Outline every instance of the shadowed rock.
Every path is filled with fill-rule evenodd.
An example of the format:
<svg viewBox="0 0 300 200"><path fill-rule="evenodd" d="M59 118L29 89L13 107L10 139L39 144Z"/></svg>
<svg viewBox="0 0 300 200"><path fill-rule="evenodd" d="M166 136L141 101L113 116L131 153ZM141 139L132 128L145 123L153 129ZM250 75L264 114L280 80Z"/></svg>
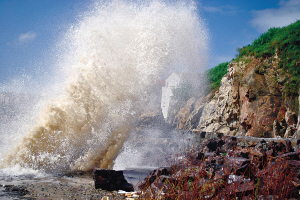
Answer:
<svg viewBox="0 0 300 200"><path fill-rule="evenodd" d="M93 178L95 182L95 188L98 189L100 188L101 189L109 191L119 190L123 190L128 192L133 191L134 191L133 186L132 184L128 183L124 177L123 172L124 171L119 171L103 169L95 168L93 171Z"/></svg>

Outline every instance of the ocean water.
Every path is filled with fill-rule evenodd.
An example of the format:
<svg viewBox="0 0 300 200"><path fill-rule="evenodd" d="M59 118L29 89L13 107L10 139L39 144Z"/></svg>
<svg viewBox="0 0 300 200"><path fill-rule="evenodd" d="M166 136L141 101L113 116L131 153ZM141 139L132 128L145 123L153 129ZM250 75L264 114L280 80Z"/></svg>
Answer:
<svg viewBox="0 0 300 200"><path fill-rule="evenodd" d="M95 167L106 168L113 168L116 163L118 170L133 167L123 158L125 154L136 158L131 163L140 163L139 167L144 165L142 161L148 154L138 155L133 152L139 149L130 149L131 145L124 145L128 138L134 138L132 134L138 122L139 115L145 111L157 87L157 81L176 70L184 72L197 73L202 71L206 68L208 45L208 33L204 23L198 14L198 9L194 3L185 1L156 1L137 2L123 1L96 2L80 19L78 23L70 25L69 29L61 38L61 42L58 46L63 49L56 67L59 75L64 77L63 81L60 86L47 84L43 91L52 91L53 87L60 89L55 95L49 94L45 96L37 94L24 99L24 94L14 94L22 97L20 101L12 103L5 100L8 94L0 93L4 95L0 102L1 122L1 137L0 146L1 150L0 177L20 176L25 177L46 177L50 174L56 174L66 171L78 170L89 171ZM142 145L140 150L151 152L151 145L146 148ZM165 136L166 144L171 143L171 137ZM153 131L149 135L155 136Z"/></svg>

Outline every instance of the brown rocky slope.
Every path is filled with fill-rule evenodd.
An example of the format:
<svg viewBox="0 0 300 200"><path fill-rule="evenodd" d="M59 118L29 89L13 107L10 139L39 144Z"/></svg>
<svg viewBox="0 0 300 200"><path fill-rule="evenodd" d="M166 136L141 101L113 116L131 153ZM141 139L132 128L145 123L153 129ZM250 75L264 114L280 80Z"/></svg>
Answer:
<svg viewBox="0 0 300 200"><path fill-rule="evenodd" d="M224 133L226 135L236 135L260 137L292 137L296 131L297 127L297 118L299 105L298 96L285 94L284 83L289 81L290 75L278 68L278 57L275 55L274 57L266 58L245 57L231 62L228 66L228 73L223 77L219 90L215 92L209 100L203 97L199 98L192 98L179 110L175 116L167 120L179 129L193 129L199 131Z"/></svg>

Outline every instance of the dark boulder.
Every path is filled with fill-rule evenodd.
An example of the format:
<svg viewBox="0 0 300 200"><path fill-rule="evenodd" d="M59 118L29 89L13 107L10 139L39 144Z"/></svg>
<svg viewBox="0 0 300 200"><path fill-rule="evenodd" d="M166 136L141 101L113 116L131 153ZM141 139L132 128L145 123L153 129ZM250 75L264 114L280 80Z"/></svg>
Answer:
<svg viewBox="0 0 300 200"><path fill-rule="evenodd" d="M275 147L277 152L283 154L281 153L286 153L286 147L283 143L279 142L275 144L277 145Z"/></svg>
<svg viewBox="0 0 300 200"><path fill-rule="evenodd" d="M93 177L95 184L95 188L98 189L100 188L101 189L109 191L119 190L123 190L128 192L133 191L134 191L133 186L132 184L128 183L124 177L123 172L123 171L108 170L106 169L95 168L93 171Z"/></svg>
<svg viewBox="0 0 300 200"><path fill-rule="evenodd" d="M224 141L221 139L214 138L209 140L208 141L207 146L210 152L216 151L218 147L222 147L223 144L224 146Z"/></svg>

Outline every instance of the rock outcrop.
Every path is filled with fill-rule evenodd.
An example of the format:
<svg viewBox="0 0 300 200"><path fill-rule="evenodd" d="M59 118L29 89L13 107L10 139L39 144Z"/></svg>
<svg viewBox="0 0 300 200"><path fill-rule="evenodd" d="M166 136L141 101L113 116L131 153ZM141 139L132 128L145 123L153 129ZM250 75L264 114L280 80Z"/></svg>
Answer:
<svg viewBox="0 0 300 200"><path fill-rule="evenodd" d="M215 138L207 140L200 144L198 152L193 150L187 153L184 159L180 160L174 165L168 168L160 168L151 172L139 186L142 191L142 198L158 198L163 195L164 199L174 199L174 197L182 199L299 199L300 180L299 139L296 146L292 148L289 138L282 142L267 142L263 139L255 143L251 141L238 142L237 137L225 136L219 138Z"/></svg>
<svg viewBox="0 0 300 200"><path fill-rule="evenodd" d="M298 120L296 128L297 128L296 132L293 137L293 138L300 139L300 109L299 109L298 114ZM300 96L299 94L299 99L298 100L300 105ZM300 94L300 90L299 93ZM300 106L299 104L299 106L300 108Z"/></svg>
<svg viewBox="0 0 300 200"><path fill-rule="evenodd" d="M289 81L290 75L277 67L279 59L275 56L271 58L261 58L247 57L238 61L231 62L228 66L228 72L223 78L219 89L208 102L204 97L198 99L194 98L190 99L182 109L175 115L173 119L167 119L175 126L179 129L194 129L207 132L218 132L227 135L236 135L260 137L292 137L297 130L298 101L298 96L286 93L283 83Z"/></svg>

